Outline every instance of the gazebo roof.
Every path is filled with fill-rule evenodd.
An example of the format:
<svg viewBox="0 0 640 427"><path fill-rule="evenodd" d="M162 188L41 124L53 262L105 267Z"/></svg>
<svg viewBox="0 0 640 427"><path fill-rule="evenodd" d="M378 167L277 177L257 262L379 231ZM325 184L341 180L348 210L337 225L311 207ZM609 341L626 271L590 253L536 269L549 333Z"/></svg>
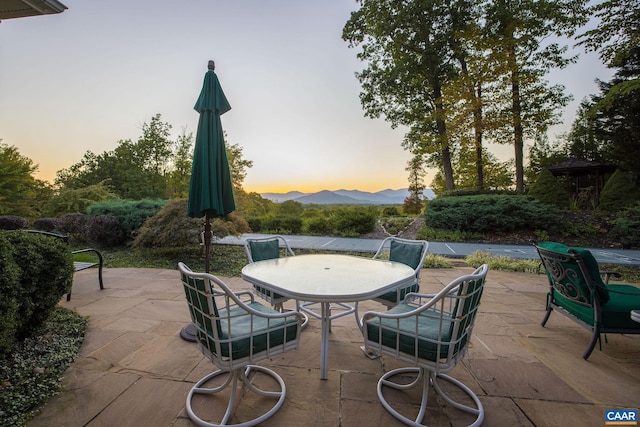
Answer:
<svg viewBox="0 0 640 427"><path fill-rule="evenodd" d="M597 162L574 158L569 159L546 168L555 176L562 175L576 176L598 174L612 172L616 169L616 166Z"/></svg>

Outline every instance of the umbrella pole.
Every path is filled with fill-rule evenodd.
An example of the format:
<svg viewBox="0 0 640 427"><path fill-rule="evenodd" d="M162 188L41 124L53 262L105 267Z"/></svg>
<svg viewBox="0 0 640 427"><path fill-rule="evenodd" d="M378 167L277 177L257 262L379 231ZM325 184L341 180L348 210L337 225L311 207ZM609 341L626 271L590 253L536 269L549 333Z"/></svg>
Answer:
<svg viewBox="0 0 640 427"><path fill-rule="evenodd" d="M210 255L211 237L212 239L211 232L211 226L210 219L208 214L206 214L205 229L204 237L205 249L205 272L208 273L210 272Z"/></svg>

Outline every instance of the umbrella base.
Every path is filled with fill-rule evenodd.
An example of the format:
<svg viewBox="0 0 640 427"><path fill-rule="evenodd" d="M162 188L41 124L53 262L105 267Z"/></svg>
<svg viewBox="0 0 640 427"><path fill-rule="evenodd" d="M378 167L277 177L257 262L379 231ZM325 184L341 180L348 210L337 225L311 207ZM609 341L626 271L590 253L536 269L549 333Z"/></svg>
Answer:
<svg viewBox="0 0 640 427"><path fill-rule="evenodd" d="M181 329L180 334L181 338L187 341L192 342L196 342L196 329L194 323L190 323Z"/></svg>

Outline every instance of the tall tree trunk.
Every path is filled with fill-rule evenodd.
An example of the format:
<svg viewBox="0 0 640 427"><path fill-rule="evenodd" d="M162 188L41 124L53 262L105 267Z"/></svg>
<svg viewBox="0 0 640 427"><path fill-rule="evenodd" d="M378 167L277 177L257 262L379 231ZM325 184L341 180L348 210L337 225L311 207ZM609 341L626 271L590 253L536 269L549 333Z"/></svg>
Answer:
<svg viewBox="0 0 640 427"><path fill-rule="evenodd" d="M483 162L483 152L482 148L483 134L483 127L482 94L482 90L481 83L477 83L477 91L473 101L474 130L475 138L476 159L477 179L477 186L479 190L484 190Z"/></svg>
<svg viewBox="0 0 640 427"><path fill-rule="evenodd" d="M446 132L446 123L444 119L445 115L442 100L442 92L440 84L437 78L436 78L433 84L435 103L436 124L437 130L437 136L439 140L441 154L442 156L442 164L445 181L445 186L447 191L453 191L455 188L451 155Z"/></svg>
<svg viewBox="0 0 640 427"><path fill-rule="evenodd" d="M520 194L524 193L524 169L523 165L524 149L522 118L522 109L520 93L520 87L519 70L515 55L515 51L513 37L511 33L511 42L508 48L509 61L511 73L512 107L512 122L514 133L515 164L516 174L516 192Z"/></svg>

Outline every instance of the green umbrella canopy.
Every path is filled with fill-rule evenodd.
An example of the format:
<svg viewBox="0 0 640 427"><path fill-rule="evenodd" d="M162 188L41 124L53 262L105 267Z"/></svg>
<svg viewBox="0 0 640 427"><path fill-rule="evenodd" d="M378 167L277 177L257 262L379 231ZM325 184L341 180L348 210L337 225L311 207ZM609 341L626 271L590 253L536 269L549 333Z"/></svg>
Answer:
<svg viewBox="0 0 640 427"><path fill-rule="evenodd" d="M220 116L231 109L215 73L211 68L205 75L202 89L194 109L200 113L193 158L187 212L189 217L198 218L205 216L208 218L226 215L235 210L235 205L232 182L224 142L224 138Z"/></svg>

